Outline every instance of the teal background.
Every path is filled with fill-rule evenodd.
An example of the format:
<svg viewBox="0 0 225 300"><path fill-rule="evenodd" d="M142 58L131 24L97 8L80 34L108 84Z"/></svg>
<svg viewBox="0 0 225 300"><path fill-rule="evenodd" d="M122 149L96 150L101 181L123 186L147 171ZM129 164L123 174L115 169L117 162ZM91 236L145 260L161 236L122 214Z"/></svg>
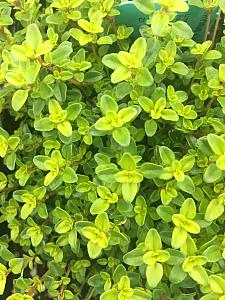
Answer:
<svg viewBox="0 0 225 300"><path fill-rule="evenodd" d="M134 5L132 1L122 3L116 8L120 11L120 15L115 17L116 23L120 25L125 24L125 25L134 27L134 31L133 36L136 37L140 36L139 31L140 26L145 24L148 18L148 16L139 11ZM176 20L185 21L192 29L195 34L194 35L193 39L198 42L202 42L204 34L207 16L207 11L203 9L194 6L190 6L189 12L178 13ZM215 22L216 17L217 9L215 9L212 14L211 19L210 28L212 28ZM160 6L156 4L156 9L160 9Z"/></svg>

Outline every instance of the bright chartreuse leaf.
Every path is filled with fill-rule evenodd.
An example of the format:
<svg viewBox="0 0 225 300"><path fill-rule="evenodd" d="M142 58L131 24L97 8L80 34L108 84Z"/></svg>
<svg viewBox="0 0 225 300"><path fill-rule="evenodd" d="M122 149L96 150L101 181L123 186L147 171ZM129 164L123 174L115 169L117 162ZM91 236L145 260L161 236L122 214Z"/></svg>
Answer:
<svg viewBox="0 0 225 300"><path fill-rule="evenodd" d="M28 97L28 92L30 91L26 90L17 90L14 94L12 98L12 106L15 111L19 111L22 108L26 101Z"/></svg>

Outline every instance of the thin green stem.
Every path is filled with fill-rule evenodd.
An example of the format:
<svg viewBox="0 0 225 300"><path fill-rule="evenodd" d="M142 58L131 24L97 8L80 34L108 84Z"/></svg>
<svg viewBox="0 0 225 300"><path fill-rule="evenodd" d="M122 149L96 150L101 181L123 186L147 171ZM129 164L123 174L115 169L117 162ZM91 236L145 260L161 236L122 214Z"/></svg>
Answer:
<svg viewBox="0 0 225 300"><path fill-rule="evenodd" d="M88 293L84 299L85 300L90 300L95 290L94 286L93 288L90 289Z"/></svg>
<svg viewBox="0 0 225 300"><path fill-rule="evenodd" d="M94 55L96 59L97 63L101 64L99 63L101 63L101 59L97 53L96 49L95 44L91 43L91 48Z"/></svg>
<svg viewBox="0 0 225 300"><path fill-rule="evenodd" d="M67 285L63 284L60 289L60 292L58 296L58 300L63 300L64 295L64 291L66 290ZM71 265L69 265L67 270L65 274L65 277L68 277L71 271Z"/></svg>
<svg viewBox="0 0 225 300"><path fill-rule="evenodd" d="M27 291L26 295L33 296L35 295L38 285L38 283L34 283L36 284L33 284L31 288ZM43 281L44 277L48 275L49 271L49 270L47 271L41 276L40 281Z"/></svg>
<svg viewBox="0 0 225 300"><path fill-rule="evenodd" d="M214 97L211 99L210 100L207 104L205 109L206 111L206 112L210 109L212 104L216 99L216 97Z"/></svg>
<svg viewBox="0 0 225 300"><path fill-rule="evenodd" d="M117 37L117 30L114 18L112 17L107 17L108 20L111 26L112 31ZM117 39L117 44L120 50L124 49L123 48L121 44L120 40Z"/></svg>
<svg viewBox="0 0 225 300"><path fill-rule="evenodd" d="M83 87L90 86L90 84L89 83L81 82L80 82L73 78L69 79L68 81L71 83L79 87ZM50 64L46 64L41 58L40 56L38 59L38 61L41 63L42 67L46 68L47 69L52 72L54 71Z"/></svg>
<svg viewBox="0 0 225 300"><path fill-rule="evenodd" d="M220 8L219 11L218 11L216 20L213 33L212 39L212 43L211 48L213 48L215 43L216 38L219 26L219 24L221 16L221 12L222 12Z"/></svg>
<svg viewBox="0 0 225 300"><path fill-rule="evenodd" d="M207 39L209 32L209 30L210 24L212 11L213 10L209 9L207 15L207 19L205 29L204 37L203 41L204 43Z"/></svg>

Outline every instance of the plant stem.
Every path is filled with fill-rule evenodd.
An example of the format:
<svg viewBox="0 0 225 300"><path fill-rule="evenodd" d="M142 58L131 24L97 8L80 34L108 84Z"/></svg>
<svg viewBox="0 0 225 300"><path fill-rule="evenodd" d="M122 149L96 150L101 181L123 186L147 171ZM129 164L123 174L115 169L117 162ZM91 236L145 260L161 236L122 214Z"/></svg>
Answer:
<svg viewBox="0 0 225 300"><path fill-rule="evenodd" d="M11 40L9 34L6 33L4 27L2 26L0 26L0 35L2 35L5 40L8 44L9 45L11 45Z"/></svg>
<svg viewBox="0 0 225 300"><path fill-rule="evenodd" d="M85 279L85 280L80 287L80 291L79 293L81 296L82 291L84 287L87 282L87 281L91 275L92 271L92 267L86 276Z"/></svg>
<svg viewBox="0 0 225 300"><path fill-rule="evenodd" d="M64 292L67 286L68 285L64 285L64 283L61 287L60 292L58 296L58 300L63 300ZM69 265L65 274L65 277L68 277L71 271L71 265Z"/></svg>
<svg viewBox="0 0 225 300"><path fill-rule="evenodd" d="M209 29L210 25L211 17L212 10L210 9L209 9L207 14L207 18L205 30L203 42L205 42L207 39L209 33Z"/></svg>
<svg viewBox="0 0 225 300"><path fill-rule="evenodd" d="M101 64L99 63L101 63L101 59L98 55L96 51L95 44L91 43L91 48L94 55L96 59L97 63Z"/></svg>
<svg viewBox="0 0 225 300"><path fill-rule="evenodd" d="M216 99L216 97L212 97L214 98L211 98L209 102L207 104L205 110L206 108L206 112L210 109L212 104Z"/></svg>
<svg viewBox="0 0 225 300"><path fill-rule="evenodd" d="M221 9L218 10L220 11L218 11L216 20L213 33L212 39L212 43L211 48L213 48L215 43L216 37L218 30L220 20L221 16Z"/></svg>
<svg viewBox="0 0 225 300"><path fill-rule="evenodd" d="M73 78L69 79L68 81L71 83L79 87L91 86L90 85L89 83L81 82L80 82ZM46 68L47 69L52 72L54 71L52 67L50 66L52 65L46 64L39 56L38 61L41 63L42 67Z"/></svg>
<svg viewBox="0 0 225 300"><path fill-rule="evenodd" d="M111 26L113 34L114 33L117 37L117 29L115 23L115 21L113 17L107 17L108 20ZM124 49L123 48L121 44L120 40L117 39L117 44L120 50Z"/></svg>
<svg viewBox="0 0 225 300"><path fill-rule="evenodd" d="M31 288L30 288L26 294L26 295L33 296L34 296L34 295L36 292L37 286L38 288L38 283L34 283L36 284L33 284ZM43 280L43 278L48 275L49 271L49 270L45 272L40 279L42 282Z"/></svg>
<svg viewBox="0 0 225 300"><path fill-rule="evenodd" d="M84 299L85 300L90 300L95 290L94 286L93 288L90 289L87 295Z"/></svg>

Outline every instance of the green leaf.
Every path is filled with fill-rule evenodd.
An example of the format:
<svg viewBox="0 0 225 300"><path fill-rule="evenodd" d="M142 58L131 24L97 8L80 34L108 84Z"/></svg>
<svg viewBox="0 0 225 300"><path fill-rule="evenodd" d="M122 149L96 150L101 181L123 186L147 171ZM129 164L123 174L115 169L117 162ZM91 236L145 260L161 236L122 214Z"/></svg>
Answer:
<svg viewBox="0 0 225 300"><path fill-rule="evenodd" d="M122 169L129 171L131 171L136 170L137 166L135 161L131 154L127 152L125 152L119 162L119 166L120 165Z"/></svg>
<svg viewBox="0 0 225 300"><path fill-rule="evenodd" d="M28 65L24 74L24 77L27 83L29 84L33 84L35 81L41 68L41 64L37 61L33 61L32 63L31 61L29 65Z"/></svg>
<svg viewBox="0 0 225 300"><path fill-rule="evenodd" d="M133 183L125 182L127 183L122 183L122 193L124 200L128 202L132 202L134 199L136 195L138 190L138 186L137 183Z"/></svg>
<svg viewBox="0 0 225 300"><path fill-rule="evenodd" d="M167 249L168 253L169 251L170 257L167 262L167 264L172 265L182 264L184 260L184 254L179 251L180 250L175 250L171 248Z"/></svg>
<svg viewBox="0 0 225 300"><path fill-rule="evenodd" d="M146 135L150 137L154 136L157 130L157 124L152 118L151 120L147 120L145 123L145 129Z"/></svg>
<svg viewBox="0 0 225 300"><path fill-rule="evenodd" d="M9 261L9 266L11 269L14 275L15 274L19 274L21 273L24 261L23 258L14 258Z"/></svg>
<svg viewBox="0 0 225 300"><path fill-rule="evenodd" d="M50 131L54 129L54 123L51 122L48 117L45 117L39 120L34 122L34 126L37 131Z"/></svg>
<svg viewBox="0 0 225 300"><path fill-rule="evenodd" d="M223 214L224 210L224 204L221 203L217 200L219 199L213 199L209 204L207 207L205 215L205 217L204 217L206 221L211 222L216 219Z"/></svg>
<svg viewBox="0 0 225 300"><path fill-rule="evenodd" d="M185 200L182 205L180 209L180 213L184 215L187 219L191 219L195 218L196 214L196 205L193 199L191 198L189 198Z"/></svg>
<svg viewBox="0 0 225 300"><path fill-rule="evenodd" d="M185 242L187 238L187 234L186 230L182 229L184 228L179 227L175 227L172 234L172 239L171 244L173 248L177 249L181 247Z"/></svg>
<svg viewBox="0 0 225 300"><path fill-rule="evenodd" d="M67 114L67 120L72 121L73 121L77 118L81 111L82 107L83 106L79 103L73 103L75 104L71 104L66 108Z"/></svg>
<svg viewBox="0 0 225 300"><path fill-rule="evenodd" d="M73 223L71 219L68 219L60 221L55 225L55 231L60 234L63 234L69 232L72 228Z"/></svg>
<svg viewBox="0 0 225 300"><path fill-rule="evenodd" d="M24 295L17 293L14 294L6 298L8 299L5 300L33 300L33 297L32 297L28 295Z"/></svg>
<svg viewBox="0 0 225 300"><path fill-rule="evenodd" d="M211 148L216 155L221 155L225 154L225 142L223 138L214 134L209 134L207 137L208 142Z"/></svg>
<svg viewBox="0 0 225 300"><path fill-rule="evenodd" d="M225 291L225 282L224 278L220 277L217 275L210 275L209 280L209 282L210 286L214 293L219 294L223 294Z"/></svg>
<svg viewBox="0 0 225 300"><path fill-rule="evenodd" d="M130 135L129 130L125 127L119 127L121 128L117 128L113 130L112 136L113 138L120 146L125 147L129 146L130 142Z"/></svg>
<svg viewBox="0 0 225 300"><path fill-rule="evenodd" d="M178 284L184 280L186 278L187 274L183 271L182 266L181 264L177 264L176 266L175 264L171 270L169 277L170 282L174 284Z"/></svg>
<svg viewBox="0 0 225 300"><path fill-rule="evenodd" d="M61 134L65 136L65 137L69 137L71 136L73 131L72 128L72 127L69 121L64 121L62 122L58 124L57 123L57 128Z"/></svg>
<svg viewBox="0 0 225 300"><path fill-rule="evenodd" d="M219 5L221 9L223 12L224 14L225 12L225 4L223 0L219 0Z"/></svg>
<svg viewBox="0 0 225 300"><path fill-rule="evenodd" d="M103 118L98 119L96 123L95 122L95 126L96 130L104 131L108 131L113 129L113 127L112 123L110 119L106 117L101 117Z"/></svg>
<svg viewBox="0 0 225 300"><path fill-rule="evenodd" d="M138 68L137 72L136 70L136 75L135 80L136 84L143 87L148 87L152 85L153 85L154 81L153 77L149 70L147 68L141 67L142 68Z"/></svg>
<svg viewBox="0 0 225 300"><path fill-rule="evenodd" d="M8 148L8 141L4 136L0 135L0 157L4 158L6 155Z"/></svg>
<svg viewBox="0 0 225 300"><path fill-rule="evenodd" d="M118 115L121 119L123 123L124 124L130 122L137 114L137 110L133 107L128 107L121 109L118 113Z"/></svg>
<svg viewBox="0 0 225 300"><path fill-rule="evenodd" d="M16 152L13 152L9 154L5 157L5 163L8 169L10 170L14 170L15 168L16 161L17 157L15 153Z"/></svg>
<svg viewBox="0 0 225 300"><path fill-rule="evenodd" d="M109 231L110 227L109 219L107 214L108 213L104 212L100 214L96 217L95 222L96 227L102 231L107 232Z"/></svg>
<svg viewBox="0 0 225 300"><path fill-rule="evenodd" d="M174 160L175 162L175 155L173 151L167 147L165 146L161 146L160 148L159 146L159 151L160 157L162 161L163 164L167 166L173 165L172 164Z"/></svg>
<svg viewBox="0 0 225 300"><path fill-rule="evenodd" d="M115 84L122 81L127 80L131 75L131 71L127 68L123 66L118 67L113 73L112 72L111 79L112 83Z"/></svg>
<svg viewBox="0 0 225 300"><path fill-rule="evenodd" d="M115 283L116 281L116 283L120 281L120 279L122 276L126 276L127 274L126 268L121 264L119 264L115 269L115 271L113 273L113 279Z"/></svg>
<svg viewBox="0 0 225 300"><path fill-rule="evenodd" d="M13 24L13 19L9 16L4 14L0 16L0 25L3 26L8 26Z"/></svg>
<svg viewBox="0 0 225 300"><path fill-rule="evenodd" d="M145 56L147 49L147 43L145 38L141 37L139 37L139 38L135 40L135 41L132 45L129 52L134 56L137 60L142 61Z"/></svg>
<svg viewBox="0 0 225 300"><path fill-rule="evenodd" d="M207 285L209 281L208 276L205 269L202 266L198 265L194 267L192 271L189 272L189 276L199 284L204 286L208 286Z"/></svg>
<svg viewBox="0 0 225 300"><path fill-rule="evenodd" d="M39 30L39 29L36 24L31 24L27 27L26 40L30 45L31 45L34 50L37 50L38 48L42 43L42 36Z"/></svg>
<svg viewBox="0 0 225 300"><path fill-rule="evenodd" d="M145 248L148 250L154 251L159 250L162 248L162 244L160 236L156 229L153 228L148 231L148 232L145 239Z"/></svg>
<svg viewBox="0 0 225 300"><path fill-rule="evenodd" d="M148 265L146 271L146 275L148 284L152 290L154 288L159 284L160 280L161 281L163 274L163 268L161 264L160 263L156 263L152 265Z"/></svg>
<svg viewBox="0 0 225 300"><path fill-rule="evenodd" d="M52 62L57 65L62 65L66 59L68 59L70 55L73 51L72 47L72 43L67 41L65 41L61 43L55 50L51 52L52 56Z"/></svg>
<svg viewBox="0 0 225 300"><path fill-rule="evenodd" d="M48 215L48 213L47 208L45 203L40 203L38 207L38 215L43 219L47 219Z"/></svg>
<svg viewBox="0 0 225 300"><path fill-rule="evenodd" d="M101 293L100 300L109 300L116 299L114 300L118 299L118 293L116 289L117 288L114 288L107 291L105 291L102 295Z"/></svg>
<svg viewBox="0 0 225 300"><path fill-rule="evenodd" d="M174 63L171 67L171 71L174 73L181 75L187 75L189 71L189 69L184 63L180 62L178 62Z"/></svg>
<svg viewBox="0 0 225 300"><path fill-rule="evenodd" d="M122 64L120 62L116 53L110 53L112 54L108 54L104 56L102 60L103 64L109 68L113 69L114 70L118 69L118 68L122 67Z"/></svg>
<svg viewBox="0 0 225 300"><path fill-rule="evenodd" d="M10 261L11 259L15 258L15 256L12 252L8 250L6 246L1 246L0 252L0 256L2 259L6 261Z"/></svg>
<svg viewBox="0 0 225 300"><path fill-rule="evenodd" d="M26 83L26 82L23 75L20 73L14 71L10 71L6 73L5 78L8 82L14 86L19 88L27 84Z"/></svg>
<svg viewBox="0 0 225 300"><path fill-rule="evenodd" d="M150 291L149 290L145 290L142 288L134 288L133 291L134 292L133 297L132 295L133 300L148 300L152 299L152 295Z"/></svg>
<svg viewBox="0 0 225 300"><path fill-rule="evenodd" d="M222 155L217 159L216 164L217 168L220 170L225 170L225 154L223 155Z"/></svg>
<svg viewBox="0 0 225 300"><path fill-rule="evenodd" d="M140 96L138 99L138 101L140 105L144 111L150 114L152 109L154 108L154 104L152 100L144 96Z"/></svg>
<svg viewBox="0 0 225 300"><path fill-rule="evenodd" d="M152 0L134 0L133 2L134 4L138 9L139 10L143 13L147 15L150 15L154 10L154 1Z"/></svg>
<svg viewBox="0 0 225 300"><path fill-rule="evenodd" d="M106 114L107 111L113 111L117 112L118 110L118 105L117 103L111 96L107 95L103 95L100 100L100 104L101 110L103 114Z"/></svg>
<svg viewBox="0 0 225 300"><path fill-rule="evenodd" d="M93 214L99 214L105 211L109 208L110 205L109 204L106 200L99 198L95 200L92 204L90 208L90 213Z"/></svg>
<svg viewBox="0 0 225 300"><path fill-rule="evenodd" d="M173 208L169 206L159 205L156 210L157 213L161 219L167 223L171 222L172 220L172 215L174 214L174 210Z"/></svg>
<svg viewBox="0 0 225 300"><path fill-rule="evenodd" d="M186 174L183 181L177 181L177 184L179 188L180 189L185 192L191 194L193 194L195 191L195 186L192 179L188 176Z"/></svg>
<svg viewBox="0 0 225 300"><path fill-rule="evenodd" d="M163 170L163 167L159 165L157 165L153 163L143 163L140 168L140 170L144 177L148 179L159 178L159 177Z"/></svg>
<svg viewBox="0 0 225 300"><path fill-rule="evenodd" d="M185 39L190 39L192 38L194 34L190 26L186 23L182 21L179 21L172 23L172 33L176 35L184 38Z"/></svg>
<svg viewBox="0 0 225 300"><path fill-rule="evenodd" d="M189 0L189 5L192 5L200 8L204 8L204 6L201 0Z"/></svg>
<svg viewBox="0 0 225 300"><path fill-rule="evenodd" d="M225 64L220 64L219 67L219 79L221 82L225 82Z"/></svg>
<svg viewBox="0 0 225 300"><path fill-rule="evenodd" d="M202 254L202 255L206 257L208 262L215 262L219 261L222 257L220 249L218 245L212 245L206 249Z"/></svg>
<svg viewBox="0 0 225 300"><path fill-rule="evenodd" d="M11 136L11 138L10 136L8 140L8 144L10 148L10 149L15 150L17 147L20 141L20 138L15 136Z"/></svg>
<svg viewBox="0 0 225 300"><path fill-rule="evenodd" d="M62 180L66 183L73 183L77 182L77 178L78 179L76 174L74 170L71 167L67 166L64 171L63 173Z"/></svg>
<svg viewBox="0 0 225 300"><path fill-rule="evenodd" d="M201 230L200 226L199 225L199 224L194 221L190 220L186 220L186 223L183 224L184 229L188 232L195 234L198 234Z"/></svg>
<svg viewBox="0 0 225 300"><path fill-rule="evenodd" d="M170 109L164 109L161 114L161 118L163 118L165 120L173 121L175 122L179 120L179 118L176 112Z"/></svg>
<svg viewBox="0 0 225 300"><path fill-rule="evenodd" d="M50 185L57 176L58 174L55 172L49 172L45 177L44 181L44 185L46 186Z"/></svg>
<svg viewBox="0 0 225 300"><path fill-rule="evenodd" d="M27 219L30 214L31 214L35 207L35 206L28 204L24 204L22 208L21 209L21 217L23 220Z"/></svg>
<svg viewBox="0 0 225 300"><path fill-rule="evenodd" d="M215 182L221 178L222 176L222 170L218 169L216 165L217 164L212 163L206 168L203 178L206 183L211 183Z"/></svg>
<svg viewBox="0 0 225 300"><path fill-rule="evenodd" d="M161 12L155 12L153 15L151 22L151 27L154 35L158 36L162 36L169 23L169 15L165 13Z"/></svg>
<svg viewBox="0 0 225 300"><path fill-rule="evenodd" d="M34 165L40 169L40 170L47 171L47 169L45 165L45 162L50 159L49 158L48 156L40 155L36 155L38 156L34 156L33 161Z"/></svg>
<svg viewBox="0 0 225 300"><path fill-rule="evenodd" d="M98 257L100 254L102 250L102 248L96 244L91 241L89 241L87 245L88 253L90 257L90 258L94 259Z"/></svg>
<svg viewBox="0 0 225 300"><path fill-rule="evenodd" d="M133 266L140 266L144 264L143 260L144 250L140 248L137 248L129 252L123 256L123 261L127 264Z"/></svg>
<svg viewBox="0 0 225 300"><path fill-rule="evenodd" d="M104 37L100 37L97 42L98 45L108 45L106 44L110 45L113 44L113 39L109 36L102 36Z"/></svg>
<svg viewBox="0 0 225 300"><path fill-rule="evenodd" d="M204 56L204 59L209 60L213 60L220 59L222 56L221 52L220 52L216 50L212 50L208 51Z"/></svg>
<svg viewBox="0 0 225 300"><path fill-rule="evenodd" d="M7 269L4 265L0 263L0 276L1 274L0 283L0 295L3 295L5 289L6 281L6 277Z"/></svg>
<svg viewBox="0 0 225 300"><path fill-rule="evenodd" d="M28 94L29 90L17 90L14 94L12 98L12 106L15 111L19 111L22 108L26 101L28 97Z"/></svg>

